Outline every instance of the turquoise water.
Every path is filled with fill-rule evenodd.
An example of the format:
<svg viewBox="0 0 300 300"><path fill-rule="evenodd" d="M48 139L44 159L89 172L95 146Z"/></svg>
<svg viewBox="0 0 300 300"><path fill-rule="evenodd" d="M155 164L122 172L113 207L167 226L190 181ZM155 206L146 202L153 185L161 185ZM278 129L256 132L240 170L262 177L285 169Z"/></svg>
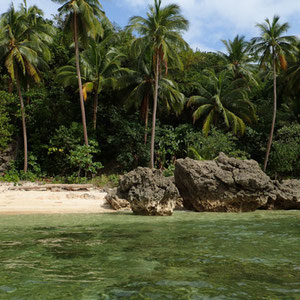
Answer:
<svg viewBox="0 0 300 300"><path fill-rule="evenodd" d="M233 214L178 212L172 217L143 217L129 214L73 215L38 215L0 216L0 299L173 299L300 299L300 211L274 212L257 211L253 213Z"/></svg>

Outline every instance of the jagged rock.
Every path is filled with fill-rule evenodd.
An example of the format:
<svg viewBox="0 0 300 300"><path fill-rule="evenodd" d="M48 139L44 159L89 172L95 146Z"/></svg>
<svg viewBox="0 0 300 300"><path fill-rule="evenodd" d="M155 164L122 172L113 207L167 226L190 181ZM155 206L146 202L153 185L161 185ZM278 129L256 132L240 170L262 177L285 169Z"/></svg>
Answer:
<svg viewBox="0 0 300 300"><path fill-rule="evenodd" d="M107 195L105 197L106 200L114 210L129 209L130 209L130 203L125 199L122 198L124 197L121 193L118 189L119 188L114 188L107 191Z"/></svg>
<svg viewBox="0 0 300 300"><path fill-rule="evenodd" d="M265 208L268 209L284 210L295 209L300 209L300 180L292 179L290 180L285 180L281 183L277 182L275 182L277 189L276 195L276 199L269 199L269 200Z"/></svg>
<svg viewBox="0 0 300 300"><path fill-rule="evenodd" d="M121 177L118 190L130 203L132 211L136 214L145 215L158 215L162 216L167 215L172 215L176 202L179 197L178 191L171 178L164 177L160 170L138 167L138 168L128 173Z"/></svg>
<svg viewBox="0 0 300 300"><path fill-rule="evenodd" d="M197 211L230 212L237 212L252 211L267 204L270 199L275 201L277 196L277 189L272 181L260 168L257 162L253 160L240 160L227 157L224 153L220 153L219 157L213 161L196 161L189 158L176 160L175 169L175 183L183 199L183 204L185 208Z"/></svg>

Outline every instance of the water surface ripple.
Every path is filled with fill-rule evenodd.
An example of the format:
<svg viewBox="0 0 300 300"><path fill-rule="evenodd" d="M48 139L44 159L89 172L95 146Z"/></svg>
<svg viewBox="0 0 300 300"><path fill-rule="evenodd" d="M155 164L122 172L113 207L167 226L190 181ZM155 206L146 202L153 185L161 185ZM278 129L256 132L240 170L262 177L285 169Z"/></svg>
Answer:
<svg viewBox="0 0 300 300"><path fill-rule="evenodd" d="M38 215L0 216L0 299L12 299L16 300L31 299L224 299L300 299L300 211L258 211L253 213L233 214L177 212L171 217L149 217L135 216L128 213L92 215Z"/></svg>

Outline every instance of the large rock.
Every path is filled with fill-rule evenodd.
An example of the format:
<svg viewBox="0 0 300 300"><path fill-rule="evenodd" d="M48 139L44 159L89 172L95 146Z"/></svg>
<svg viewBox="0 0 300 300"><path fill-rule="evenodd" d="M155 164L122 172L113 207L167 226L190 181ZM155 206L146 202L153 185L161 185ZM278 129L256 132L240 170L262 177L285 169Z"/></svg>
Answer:
<svg viewBox="0 0 300 300"><path fill-rule="evenodd" d="M114 188L109 190L108 190L106 195L105 198L109 205L115 210L130 209L130 203L125 199L124 198L125 196L121 194L118 188Z"/></svg>
<svg viewBox="0 0 300 300"><path fill-rule="evenodd" d="M160 215L158 216L172 215L174 209L179 196L178 190L177 189L171 178L164 177L160 170L138 167L138 168L122 176L119 183L118 194L120 195L129 202L132 210L135 214L146 215Z"/></svg>
<svg viewBox="0 0 300 300"><path fill-rule="evenodd" d="M271 180L260 168L257 162L253 160L240 160L227 157L224 153L220 153L219 157L213 161L196 161L189 158L177 160L175 167L175 182L183 199L183 203L185 208L197 211L226 212L237 212L252 211L266 205L270 199L275 202L277 195L277 188Z"/></svg>

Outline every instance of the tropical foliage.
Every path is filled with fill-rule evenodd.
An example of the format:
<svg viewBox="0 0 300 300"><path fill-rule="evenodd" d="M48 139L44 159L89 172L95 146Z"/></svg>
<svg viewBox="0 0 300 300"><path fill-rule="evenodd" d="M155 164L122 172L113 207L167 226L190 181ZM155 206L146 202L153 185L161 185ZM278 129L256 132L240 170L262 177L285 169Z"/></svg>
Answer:
<svg viewBox="0 0 300 300"><path fill-rule="evenodd" d="M47 67L46 61L43 58L49 59L51 54L46 51L44 52L47 44L51 43L52 39L50 35L53 30L51 29L47 32L48 27L44 20L40 19L41 15L40 11L34 7L28 10L23 7L17 12L12 4L7 13L3 14L0 23L2 30L0 37L0 58L9 77L11 84L13 81L16 85L20 103L22 119L24 150L24 172L27 173L28 163L28 154L26 121L25 110L22 92L21 85L32 79L35 83L39 83L40 81L39 69Z"/></svg>
<svg viewBox="0 0 300 300"><path fill-rule="evenodd" d="M41 10L36 6L27 7L26 1L18 8L11 6L0 18L0 152L11 144L17 152L16 158L4 178L34 179L38 176L64 176L68 182L78 182L102 173L124 172L139 166L150 166L163 169L166 175L172 175L175 160L189 156L196 159L214 159L220 151L239 159L254 158L273 177L300 177L299 157L300 87L300 41L295 37L285 35L289 25L281 22L278 16L257 25L261 35L250 40L241 35L222 41L225 47L224 52L203 52L191 49L182 37L188 26L188 22L182 14L179 6L175 4L163 5L161 0L154 0L145 17L133 16L125 29L110 23L98 0L55 0L62 5L53 20L46 20ZM152 125L147 124L152 117Z"/></svg>
<svg viewBox="0 0 300 300"><path fill-rule="evenodd" d="M244 135L245 129L246 128L245 121L250 124L257 119L254 106L250 101L248 97L248 89L242 86L241 87L240 79L235 79L229 74L227 70L225 70L216 75L214 71L207 71L199 90L200 95L191 97L188 102L188 106L197 106L193 114L193 122L204 117L204 121L202 130L204 135L207 136L212 125L217 125L222 117L223 124L229 129L230 128L237 135Z"/></svg>
<svg viewBox="0 0 300 300"><path fill-rule="evenodd" d="M62 3L64 4L59 8L59 13L65 17L64 28L67 33L71 30L72 34L75 47L75 55L76 69L79 91L81 112L85 145L88 146L88 138L86 120L83 91L80 68L79 51L79 38L81 43L86 44L89 36L94 38L98 35L102 36L103 32L103 28L99 20L100 19L105 17L103 12L101 9L101 5L98 0L55 0L55 2Z"/></svg>

